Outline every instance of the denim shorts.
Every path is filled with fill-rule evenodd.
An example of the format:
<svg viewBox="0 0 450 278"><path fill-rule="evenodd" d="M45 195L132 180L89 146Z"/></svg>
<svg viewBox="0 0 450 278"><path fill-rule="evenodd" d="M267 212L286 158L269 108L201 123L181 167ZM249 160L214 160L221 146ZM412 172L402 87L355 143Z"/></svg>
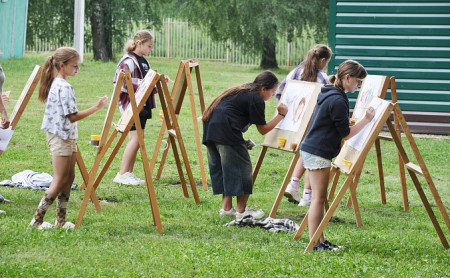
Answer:
<svg viewBox="0 0 450 278"><path fill-rule="evenodd" d="M227 197L244 195L248 194L252 194L253 183L252 178L252 167L250 157L245 143L234 145L224 145L213 142L208 142L207 147L208 163L212 186L213 194L222 194Z"/></svg>
<svg viewBox="0 0 450 278"><path fill-rule="evenodd" d="M326 159L316 155L303 151L301 151L301 156L303 163L305 169L312 170L316 170L326 168L330 168L331 166L331 160Z"/></svg>
<svg viewBox="0 0 450 278"><path fill-rule="evenodd" d="M72 156L73 152L77 152L77 140L75 139L70 139L64 140L52 133L48 132L47 135L47 142L49 147L52 154L52 156Z"/></svg>

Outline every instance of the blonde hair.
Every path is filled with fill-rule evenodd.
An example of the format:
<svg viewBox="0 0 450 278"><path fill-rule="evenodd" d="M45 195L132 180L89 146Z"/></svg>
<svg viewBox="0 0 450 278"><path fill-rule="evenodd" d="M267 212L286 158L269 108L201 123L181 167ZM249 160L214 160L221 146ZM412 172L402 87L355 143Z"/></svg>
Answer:
<svg viewBox="0 0 450 278"><path fill-rule="evenodd" d="M40 83L38 100L45 103L48 97L49 91L52 83L57 73L60 69L60 63L66 64L74 58L79 58L80 56L76 49L71 47L61 47L56 50L52 56L48 56L42 67L42 71Z"/></svg>
<svg viewBox="0 0 450 278"><path fill-rule="evenodd" d="M270 71L264 71L258 75L252 83L247 83L227 89L215 99L213 101L204 112L202 117L202 121L205 122L209 120L213 111L221 102L225 97L232 95L237 95L242 93L246 93L254 91L258 91L262 88L271 89L278 85L279 82L278 79L274 73Z"/></svg>
<svg viewBox="0 0 450 278"><path fill-rule="evenodd" d="M348 73L351 77L357 77L355 78L363 79L367 76L367 72L363 66L359 63L357 61L351 60L346 60L339 65L338 69L337 74L330 76L329 81L330 83L334 84L335 87L340 90L345 91L344 87L343 86L343 80Z"/></svg>
<svg viewBox="0 0 450 278"><path fill-rule="evenodd" d="M326 61L330 59L332 54L332 50L326 45L318 44L313 49L309 50L307 56L303 62L302 61L303 66L303 70L301 76L301 81L317 82L317 74L319 69L320 71L319 64L320 66L320 61L323 57Z"/></svg>
<svg viewBox="0 0 450 278"><path fill-rule="evenodd" d="M133 39L131 39L127 41L124 47L124 52L126 53L135 51L138 44L139 43L144 43L150 40L153 40L153 36L150 31L146 30L140 30L134 35Z"/></svg>

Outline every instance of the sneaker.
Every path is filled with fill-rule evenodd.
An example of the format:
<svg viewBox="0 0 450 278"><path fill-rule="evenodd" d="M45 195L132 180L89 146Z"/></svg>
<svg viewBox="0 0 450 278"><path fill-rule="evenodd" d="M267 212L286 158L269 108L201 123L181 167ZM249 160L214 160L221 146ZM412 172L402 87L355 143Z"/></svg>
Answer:
<svg viewBox="0 0 450 278"><path fill-rule="evenodd" d="M240 220L245 217L250 216L255 219L259 219L263 217L265 214L264 212L256 207L246 207L244 212L242 213L240 213L236 211L236 220Z"/></svg>
<svg viewBox="0 0 450 278"><path fill-rule="evenodd" d="M284 196L287 197L289 202L299 203L300 201L300 197L299 193L298 188L295 188L291 186L291 183L289 183L284 193Z"/></svg>
<svg viewBox="0 0 450 278"><path fill-rule="evenodd" d="M231 209L227 211L222 208L219 212L219 214L221 217L226 216L235 216L236 214L236 210L233 208L231 208Z"/></svg>
<svg viewBox="0 0 450 278"><path fill-rule="evenodd" d="M131 177L135 179L138 183L139 184L144 184L147 182L144 180L139 178L132 172L129 173Z"/></svg>
<svg viewBox="0 0 450 278"><path fill-rule="evenodd" d="M138 185L140 184L138 180L133 177L130 172L127 172L123 174L122 175L118 172L116 176L113 180L113 182L114 182L127 185Z"/></svg>
<svg viewBox="0 0 450 278"><path fill-rule="evenodd" d="M29 225L30 226L36 227L40 230L45 229L49 229L54 228L52 227L54 226L49 223L44 221L43 223L39 225L35 225L36 223L34 218L33 218Z"/></svg>
<svg viewBox="0 0 450 278"><path fill-rule="evenodd" d="M75 228L75 224L71 222L66 221L64 225L60 226L57 224L57 220L55 220L55 224L54 226L58 228L69 229L73 229Z"/></svg>
<svg viewBox="0 0 450 278"><path fill-rule="evenodd" d="M0 210L0 214L6 214L6 212L2 210Z"/></svg>
<svg viewBox="0 0 450 278"><path fill-rule="evenodd" d="M327 240L326 240L322 243L325 245L331 248L332 248L332 250L336 251L344 248L343 246L339 246Z"/></svg>
<svg viewBox="0 0 450 278"><path fill-rule="evenodd" d="M302 197L300 201L298 206L305 207L309 207L311 203L311 199L309 200L307 200Z"/></svg>

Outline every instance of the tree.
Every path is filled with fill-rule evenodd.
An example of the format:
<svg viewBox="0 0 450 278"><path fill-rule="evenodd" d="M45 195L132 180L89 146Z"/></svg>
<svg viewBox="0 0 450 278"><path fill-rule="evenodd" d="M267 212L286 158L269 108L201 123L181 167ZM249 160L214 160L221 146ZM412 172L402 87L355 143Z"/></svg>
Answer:
<svg viewBox="0 0 450 278"><path fill-rule="evenodd" d="M191 22L206 28L214 39L221 41L231 40L241 46L246 51L261 54L261 68L277 68L276 52L277 33L287 33L290 40L296 35L300 35L305 27L315 27L318 35L323 35L327 29L328 15L328 0L211 0L173 0L178 2L182 16Z"/></svg>
<svg viewBox="0 0 450 278"><path fill-rule="evenodd" d="M90 17L94 56L94 60L98 60L107 61L113 59L113 39L119 44L123 44L125 40L129 39L124 36L125 32L133 23L142 22L146 22L145 28L150 28L150 26L160 26L162 21L159 15L163 1L139 0L90 0L87 4L87 13Z"/></svg>
<svg viewBox="0 0 450 278"><path fill-rule="evenodd" d="M129 38L125 36L126 30L137 23L146 22L142 28L159 27L163 23L159 15L162 7L166 0L153 1L149 0L86 0L85 4L85 26L90 26L91 32L86 27L85 40L92 39L92 43L95 60L107 61L113 59L113 44L122 45ZM30 0L28 10L26 45L33 45L36 37L43 38L57 45L69 45L73 41L74 17L74 0Z"/></svg>

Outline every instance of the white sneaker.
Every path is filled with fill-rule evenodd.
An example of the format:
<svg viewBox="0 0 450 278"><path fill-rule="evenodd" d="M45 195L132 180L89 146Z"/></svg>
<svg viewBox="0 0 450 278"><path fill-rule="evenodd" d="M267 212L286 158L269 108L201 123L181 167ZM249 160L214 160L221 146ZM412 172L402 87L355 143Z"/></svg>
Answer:
<svg viewBox="0 0 450 278"><path fill-rule="evenodd" d="M221 217L226 216L235 216L236 214L236 210L233 208L231 208L231 209L227 211L222 208L219 212L219 214Z"/></svg>
<svg viewBox="0 0 450 278"><path fill-rule="evenodd" d="M139 184L145 184L146 182L146 181L139 178L132 172L130 172L130 176L134 178L134 179L138 181Z"/></svg>
<svg viewBox="0 0 450 278"><path fill-rule="evenodd" d="M123 174L122 175L118 172L116 176L113 180L113 182L114 182L127 185L138 185L140 184L138 180L133 177L130 172L127 172Z"/></svg>
<svg viewBox="0 0 450 278"><path fill-rule="evenodd" d="M29 225L29 226L38 227L36 228L40 230L45 229L49 229L54 228L52 227L54 226L49 223L44 221L41 225L37 226L35 224L35 219L33 218Z"/></svg>
<svg viewBox="0 0 450 278"><path fill-rule="evenodd" d="M2 210L0 210L0 214L6 214L6 212Z"/></svg>
<svg viewBox="0 0 450 278"><path fill-rule="evenodd" d="M58 228L69 229L73 229L75 228L75 224L71 222L66 221L64 225L62 226L58 226L57 224L57 220L55 220L55 224L54 226Z"/></svg>
<svg viewBox="0 0 450 278"><path fill-rule="evenodd" d="M299 203L300 201L300 197L299 193L298 188L295 188L291 186L291 183L289 183L284 193L284 196L287 197L289 202Z"/></svg>
<svg viewBox="0 0 450 278"><path fill-rule="evenodd" d="M240 213L236 211L236 220L240 220L245 217L250 216L254 219L258 219L262 218L265 214L261 209L257 209L257 207L253 206L255 207L246 207L244 212L242 213Z"/></svg>
<svg viewBox="0 0 450 278"><path fill-rule="evenodd" d="M300 201L298 206L305 207L309 207L311 203L311 200L307 200L302 197Z"/></svg>

